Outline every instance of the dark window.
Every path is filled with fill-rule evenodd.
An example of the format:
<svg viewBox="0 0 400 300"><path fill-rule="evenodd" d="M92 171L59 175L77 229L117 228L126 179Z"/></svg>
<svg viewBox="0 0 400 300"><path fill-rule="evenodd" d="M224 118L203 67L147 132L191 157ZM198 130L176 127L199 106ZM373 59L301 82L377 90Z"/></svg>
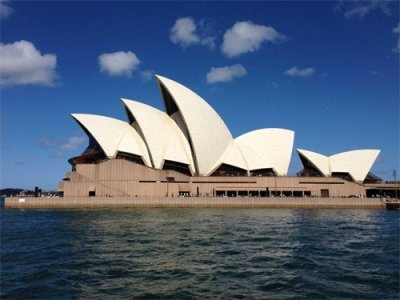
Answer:
<svg viewBox="0 0 400 300"><path fill-rule="evenodd" d="M89 197L95 197L95 191L89 191Z"/></svg>
<svg viewBox="0 0 400 300"><path fill-rule="evenodd" d="M238 191L238 196L243 197L248 196L248 191Z"/></svg>
<svg viewBox="0 0 400 300"><path fill-rule="evenodd" d="M270 195L274 197L277 197L281 195L281 192L279 191L272 190L274 191L270 191Z"/></svg>
<svg viewBox="0 0 400 300"><path fill-rule="evenodd" d="M250 171L250 176L268 176L266 177L276 176L276 174L273 170L272 168L268 168L264 169L259 169Z"/></svg>
<svg viewBox="0 0 400 300"><path fill-rule="evenodd" d="M331 176L334 177L340 178L347 181L353 181L352 177L348 174L350 173L344 172L333 172Z"/></svg>
<svg viewBox="0 0 400 300"><path fill-rule="evenodd" d="M247 176L247 171L237 167L229 165L230 164L223 164L215 170L211 175L212 176Z"/></svg>
<svg viewBox="0 0 400 300"><path fill-rule="evenodd" d="M293 197L302 197L303 196L303 192L301 191L293 191Z"/></svg>
<svg viewBox="0 0 400 300"><path fill-rule="evenodd" d="M122 159L126 160L139 164L144 165L144 163L141 157L137 155L132 154L124 152L118 152L116 158L117 159Z"/></svg>
<svg viewBox="0 0 400 300"><path fill-rule="evenodd" d="M327 189L321 189L321 197L327 197L325 198L329 197L329 190Z"/></svg>
<svg viewBox="0 0 400 300"><path fill-rule="evenodd" d="M88 136L89 138L89 144L88 146L83 152L80 156L75 157L71 158L67 161L72 165L72 171L76 171L76 164L88 164L97 163L106 159L108 159L107 158L99 144L97 142L90 133L85 127L81 125L82 128Z"/></svg>
<svg viewBox="0 0 400 300"><path fill-rule="evenodd" d="M215 195L216 193L216 197L224 197L226 192L227 191L216 191Z"/></svg>
<svg viewBox="0 0 400 300"><path fill-rule="evenodd" d="M305 168L303 169L297 173L297 176L302 177L320 177L322 176L320 172L317 169L313 168Z"/></svg>
<svg viewBox="0 0 400 300"><path fill-rule="evenodd" d="M88 151L86 151L80 156L74 157L69 159L68 161L72 166L72 170L74 171L76 170L75 166L77 165L75 164L90 164L97 163L99 162L107 159L107 156L101 151L102 152L98 152L88 153Z"/></svg>
<svg viewBox="0 0 400 300"><path fill-rule="evenodd" d="M373 183L381 183L384 181L381 178L370 172L369 172L366 177L363 183L365 184L366 183L370 184Z"/></svg>
<svg viewBox="0 0 400 300"><path fill-rule="evenodd" d="M163 170L172 170L186 175L191 176L191 173L188 165L186 164L181 163L167 160L164 161Z"/></svg>
<svg viewBox="0 0 400 300"><path fill-rule="evenodd" d="M227 196L230 197L236 197L237 195L237 191L227 191Z"/></svg>
<svg viewBox="0 0 400 300"><path fill-rule="evenodd" d="M320 171L306 158L301 154L299 152L299 156L304 167L304 169L303 169L297 173L297 176L304 177L321 177L322 175Z"/></svg>

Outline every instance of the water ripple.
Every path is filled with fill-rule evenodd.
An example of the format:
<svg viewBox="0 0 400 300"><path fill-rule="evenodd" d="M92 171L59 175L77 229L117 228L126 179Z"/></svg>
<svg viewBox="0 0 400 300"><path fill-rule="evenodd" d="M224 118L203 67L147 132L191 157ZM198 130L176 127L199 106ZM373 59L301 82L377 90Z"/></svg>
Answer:
<svg viewBox="0 0 400 300"><path fill-rule="evenodd" d="M399 299L399 213L380 210L280 210L256 209L252 210L230 209L141 209L108 210L36 211L1 210L1 299L123 298L148 299L330 299Z"/></svg>

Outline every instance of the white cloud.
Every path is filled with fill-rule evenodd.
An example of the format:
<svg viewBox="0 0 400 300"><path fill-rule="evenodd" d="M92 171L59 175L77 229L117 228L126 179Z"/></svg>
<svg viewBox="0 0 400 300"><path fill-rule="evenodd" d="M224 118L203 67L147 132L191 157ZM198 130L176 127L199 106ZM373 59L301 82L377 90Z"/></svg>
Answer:
<svg viewBox="0 0 400 300"><path fill-rule="evenodd" d="M234 78L241 77L245 76L247 73L246 69L241 65L237 64L235 65L216 68L212 67L210 71L207 73L206 77L207 83L227 82L233 80Z"/></svg>
<svg viewBox="0 0 400 300"><path fill-rule="evenodd" d="M184 17L186 18L181 18L177 19L173 27L171 28L170 33L170 39L173 43L178 44L180 44L185 47L185 46L189 46L191 44L197 44L200 42L200 38L197 36L196 31L196 25L193 19L189 17Z"/></svg>
<svg viewBox="0 0 400 300"><path fill-rule="evenodd" d="M9 6L9 1L5 0L0 0L0 20L6 19L8 17L13 13L13 9Z"/></svg>
<svg viewBox="0 0 400 300"><path fill-rule="evenodd" d="M308 77L312 76L315 72L315 69L313 68L304 68L302 69L298 68L295 66L296 67L292 67L292 68L285 71L284 74L293 77Z"/></svg>
<svg viewBox="0 0 400 300"><path fill-rule="evenodd" d="M38 49L29 41L23 40L8 44L0 43L0 85L21 85L25 84L48 85L53 85L54 81L57 77L55 70L57 60L57 56L53 54L46 54L42 55Z"/></svg>
<svg viewBox="0 0 400 300"><path fill-rule="evenodd" d="M339 11L342 7L345 10L344 15L345 18L357 18L362 19L372 12L376 10L381 10L382 14L389 15L391 14L391 10L389 5L390 1L382 0L372 0L366 1L362 1L346 1L340 2Z"/></svg>
<svg viewBox="0 0 400 300"><path fill-rule="evenodd" d="M284 40L285 36L276 31L273 27L269 26L259 25L255 24L250 21L244 21L242 22L236 22L233 27L229 29L225 32L224 37L223 43L221 47L222 52L229 57L233 57L238 56L245 53L257 51L261 46L263 42L276 42Z"/></svg>
<svg viewBox="0 0 400 300"><path fill-rule="evenodd" d="M397 45L393 50L394 52L399 53L400 53L400 22L397 27L393 28L393 33L397 33L399 37L398 38Z"/></svg>
<svg viewBox="0 0 400 300"><path fill-rule="evenodd" d="M140 61L134 53L130 51L120 51L112 53L104 53L98 56L98 60L99 58L100 71L108 73L111 76L124 76L131 77L133 73L137 68L140 63Z"/></svg>
<svg viewBox="0 0 400 300"><path fill-rule="evenodd" d="M200 23L201 34L197 32L197 26L194 19L190 17L184 17L176 20L174 25L170 30L170 34L169 39L175 44L179 44L183 47L187 47L191 45L200 45L207 46L212 50L215 46L215 37L206 35L209 30L202 19Z"/></svg>
<svg viewBox="0 0 400 300"><path fill-rule="evenodd" d="M88 140L84 137L80 136L73 136L68 139L67 143L61 146L62 149L69 150L75 150L81 145L87 141Z"/></svg>

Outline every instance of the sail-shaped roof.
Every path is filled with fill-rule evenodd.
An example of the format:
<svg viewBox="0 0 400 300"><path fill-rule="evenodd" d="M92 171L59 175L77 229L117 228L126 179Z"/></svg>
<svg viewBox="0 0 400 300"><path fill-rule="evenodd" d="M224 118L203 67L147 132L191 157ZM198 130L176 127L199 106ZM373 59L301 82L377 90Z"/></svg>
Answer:
<svg viewBox="0 0 400 300"><path fill-rule="evenodd" d="M362 182L365 179L373 164L380 152L380 150L372 149L365 149L348 151L339 153L328 157L318 153L301 149L297 149L297 151L302 157L308 161L320 171L323 176L330 176L334 173L348 173L352 177L354 181Z"/></svg>
<svg viewBox="0 0 400 300"><path fill-rule="evenodd" d="M132 100L122 99L129 118L129 123L103 116L84 114L72 114L74 118L81 126L98 144L108 158L114 158L118 152L124 152L141 157L145 165L161 170L168 160L168 167L177 166L177 163L187 165L193 175L209 176L223 164L230 165L245 170L249 174L256 170L271 169L278 175L283 176L287 174L290 162L294 139L294 131L276 128L268 128L251 131L233 139L229 130L221 118L211 106L198 95L186 87L170 79L156 75L157 80L166 109L166 113L148 105ZM314 167L324 176L330 176L334 173L348 173L356 182L364 180L377 157L380 151L373 149L357 150L340 153L328 157L318 153L302 149L297 150L304 165Z"/></svg>
<svg viewBox="0 0 400 300"><path fill-rule="evenodd" d="M151 166L150 159L144 142L137 132L127 123L119 120L103 116L87 114L72 114L72 116L83 128L87 130L100 146L108 158L114 158L119 150L120 151L140 156L146 166Z"/></svg>
<svg viewBox="0 0 400 300"><path fill-rule="evenodd" d="M213 169L217 169L220 165L225 164L233 166L244 170L249 171L249 168L246 160L239 145L233 140L231 144L227 149L225 153L221 158L217 165Z"/></svg>
<svg viewBox="0 0 400 300"><path fill-rule="evenodd" d="M156 75L161 91L168 115L180 114L179 118L184 122L180 124L181 129L187 136L191 149L198 175L209 175L233 140L230 132L224 122L211 106L203 99L198 95L186 87L170 79Z"/></svg>
<svg viewBox="0 0 400 300"><path fill-rule="evenodd" d="M166 113L143 103L126 99L122 99L123 103L134 119L133 121L138 128L143 139L147 145L153 164L153 168L162 169L165 160L174 161L188 165L193 174L195 172L189 144L182 132L177 125Z"/></svg>
<svg viewBox="0 0 400 300"><path fill-rule="evenodd" d="M294 139L294 132L290 130L275 128L268 128L252 131L244 134L236 138L235 141L239 146L247 162L250 171L253 170L270 168L274 170L276 174L282 176L287 174L290 162Z"/></svg>
<svg viewBox="0 0 400 300"><path fill-rule="evenodd" d="M339 153L329 157L331 168L331 173L338 172L348 172L352 177L356 181L363 181L367 175L373 164L380 152L380 150L372 149L365 149L361 150L356 150Z"/></svg>
<svg viewBox="0 0 400 300"><path fill-rule="evenodd" d="M323 176L330 176L331 173L330 168L330 164L329 159L328 157L318 153L302 149L297 149L298 154L309 161Z"/></svg>

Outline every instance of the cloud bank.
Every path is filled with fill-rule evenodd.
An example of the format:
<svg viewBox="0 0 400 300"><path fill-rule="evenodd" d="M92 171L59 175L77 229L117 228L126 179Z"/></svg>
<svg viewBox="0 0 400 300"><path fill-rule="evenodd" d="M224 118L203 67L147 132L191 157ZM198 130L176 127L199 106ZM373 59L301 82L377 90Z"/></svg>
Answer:
<svg viewBox="0 0 400 300"><path fill-rule="evenodd" d="M240 22L236 22L233 27L229 29L225 32L222 45L221 50L226 56L231 57L235 57L245 53L254 52L260 49L261 45L266 42L275 43L286 39L284 35L276 31L273 27L269 26L259 25L255 24L250 21L244 21Z"/></svg>
<svg viewBox="0 0 400 300"><path fill-rule="evenodd" d="M212 67L210 71L207 73L206 77L207 83L227 82L231 81L235 78L242 77L246 75L247 73L246 69L241 65L240 64L236 64L236 65L221 67L216 68Z"/></svg>
<svg viewBox="0 0 400 300"><path fill-rule="evenodd" d="M313 76L311 75L315 74L315 69L310 67L308 68L303 68L303 69L295 67L292 67L292 68L285 71L284 74L285 75L293 77L304 77L302 78Z"/></svg>
<svg viewBox="0 0 400 300"><path fill-rule="evenodd" d="M119 51L112 53L104 53L98 56L99 64L100 68L100 72L104 72L109 74L111 76L122 76L131 77L133 73L137 68L140 63L139 59L133 52L129 51L123 52L125 51Z"/></svg>
<svg viewBox="0 0 400 300"><path fill-rule="evenodd" d="M54 54L46 54L42 55L40 51L29 41L23 40L8 44L0 43L0 85L5 86L30 84L35 85L54 85L55 79L58 77L55 71L57 60L57 56Z"/></svg>

